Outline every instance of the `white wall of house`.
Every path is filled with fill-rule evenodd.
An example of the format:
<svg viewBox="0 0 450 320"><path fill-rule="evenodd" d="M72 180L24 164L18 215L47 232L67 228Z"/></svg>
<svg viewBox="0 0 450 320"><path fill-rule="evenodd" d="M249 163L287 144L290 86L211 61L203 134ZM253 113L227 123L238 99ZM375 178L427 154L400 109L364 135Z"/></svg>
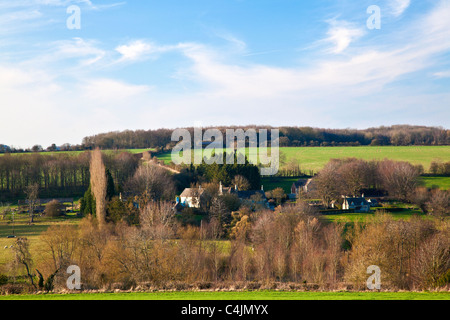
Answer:
<svg viewBox="0 0 450 320"><path fill-rule="evenodd" d="M181 197L181 203L186 205L191 208L199 208L200 206L200 201L197 200L199 199L192 197Z"/></svg>

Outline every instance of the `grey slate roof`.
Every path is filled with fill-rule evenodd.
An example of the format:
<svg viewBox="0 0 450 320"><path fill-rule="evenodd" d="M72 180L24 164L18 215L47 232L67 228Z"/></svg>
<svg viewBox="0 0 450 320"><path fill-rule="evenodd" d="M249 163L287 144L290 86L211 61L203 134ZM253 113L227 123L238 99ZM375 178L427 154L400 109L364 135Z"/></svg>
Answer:
<svg viewBox="0 0 450 320"><path fill-rule="evenodd" d="M260 194L262 197L262 199L266 199L265 192L261 190L251 190L249 191L239 191L237 192L237 196L241 199L250 199L253 195Z"/></svg>
<svg viewBox="0 0 450 320"><path fill-rule="evenodd" d="M364 205L370 205L366 198L358 197L360 198L345 198L345 199L349 205L359 206Z"/></svg>
<svg viewBox="0 0 450 320"><path fill-rule="evenodd" d="M308 179L301 179L297 180L297 181L293 183L296 188L302 187L306 185L308 181Z"/></svg>

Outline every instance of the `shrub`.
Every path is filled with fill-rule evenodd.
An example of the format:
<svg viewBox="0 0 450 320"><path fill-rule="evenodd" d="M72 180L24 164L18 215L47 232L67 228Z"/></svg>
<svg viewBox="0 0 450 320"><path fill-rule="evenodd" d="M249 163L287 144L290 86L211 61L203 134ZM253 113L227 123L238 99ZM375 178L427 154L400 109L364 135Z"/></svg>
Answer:
<svg viewBox="0 0 450 320"><path fill-rule="evenodd" d="M7 284L8 280L8 277L6 275L2 274L0 274L0 285L4 285Z"/></svg>
<svg viewBox="0 0 450 320"><path fill-rule="evenodd" d="M204 290L211 289L213 286L211 282L201 281L197 283L196 286L199 290Z"/></svg>
<svg viewBox="0 0 450 320"><path fill-rule="evenodd" d="M61 206L58 200L53 200L47 204L44 211L46 216L49 217L58 217L61 213Z"/></svg>
<svg viewBox="0 0 450 320"><path fill-rule="evenodd" d="M0 295L13 295L26 294L32 292L33 292L33 290L30 286L23 284L7 284L0 287Z"/></svg>
<svg viewBox="0 0 450 320"><path fill-rule="evenodd" d="M436 285L438 287L444 287L450 285L450 270L446 270L448 271L437 280Z"/></svg>

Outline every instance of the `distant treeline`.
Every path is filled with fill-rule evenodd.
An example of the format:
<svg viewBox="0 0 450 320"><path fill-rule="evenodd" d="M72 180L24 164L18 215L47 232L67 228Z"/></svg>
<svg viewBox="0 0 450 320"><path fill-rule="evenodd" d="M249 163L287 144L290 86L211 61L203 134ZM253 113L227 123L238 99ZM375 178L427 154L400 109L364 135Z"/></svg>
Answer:
<svg viewBox="0 0 450 320"><path fill-rule="evenodd" d="M351 129L325 129L306 127L280 127L280 146L347 146L370 145L390 145L397 146L420 145L450 145L450 131L442 128L419 126L397 125L397 126L373 128L361 130ZM99 147L105 149L158 148L169 148L174 144L171 140L172 130L162 129L156 130L147 130L115 132L105 133L83 138L83 147L88 148ZM267 126L246 126L244 127L216 127L225 135L226 129L270 129L274 128ZM192 134L194 128L187 128Z"/></svg>
<svg viewBox="0 0 450 320"><path fill-rule="evenodd" d="M439 145L450 145L450 130L438 127L415 126L405 125L395 125L395 126L364 129L326 129L307 127L280 127L280 146L285 147L312 146L365 146L369 145L380 146ZM172 129L158 129L156 130L131 130L103 133L92 136L85 137L80 145L65 144L59 147L54 144L46 148L36 145L29 149L20 149L0 144L0 153L11 152L67 151L93 150L96 146L102 149L131 149L160 148L169 149L176 144L171 141ZM224 136L227 129L241 129L245 130L252 129L268 129L270 135L270 129L276 129L269 126L242 126L240 127L214 127L222 132ZM193 138L194 128L186 128ZM203 128L204 132L209 128Z"/></svg>
<svg viewBox="0 0 450 320"><path fill-rule="evenodd" d="M30 185L35 184L39 185L39 197L44 198L83 195L89 186L90 180L89 168L90 154L88 151L77 155L70 154L41 155L37 153L29 155L14 155L6 154L0 157L0 201L8 201L12 199L23 198L26 196L24 192L25 188ZM105 165L109 170L114 179L115 184L119 188L130 176L134 174L139 162L138 158L129 153L123 152L111 152L103 155Z"/></svg>

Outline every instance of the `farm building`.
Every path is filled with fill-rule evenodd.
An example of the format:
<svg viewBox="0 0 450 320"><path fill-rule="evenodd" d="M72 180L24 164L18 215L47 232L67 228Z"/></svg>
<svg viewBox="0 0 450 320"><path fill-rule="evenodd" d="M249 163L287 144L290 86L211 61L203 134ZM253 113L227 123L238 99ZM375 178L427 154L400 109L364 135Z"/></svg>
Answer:
<svg viewBox="0 0 450 320"><path fill-rule="evenodd" d="M268 201L263 190L251 190L247 191L237 191L237 195L243 204L253 205L258 204L263 206L267 208L269 208L269 206Z"/></svg>
<svg viewBox="0 0 450 320"><path fill-rule="evenodd" d="M260 190L256 190L240 191L237 186L233 187L224 187L220 182L219 189L219 195L230 194L234 194L240 199L242 203L249 204L260 204L269 208L267 199L264 191L262 186ZM199 188L186 188L177 200L178 210L179 208L179 204L185 207L196 208L200 208L202 203L204 203L207 199L207 191L200 186Z"/></svg>
<svg viewBox="0 0 450 320"><path fill-rule="evenodd" d="M186 188L182 193L180 196L180 203L184 206L186 206L192 208L200 208L202 202L206 200L206 198L205 189L201 188L201 186L197 187L199 188Z"/></svg>
<svg viewBox="0 0 450 320"><path fill-rule="evenodd" d="M315 184L313 179L299 179L291 185L291 193L297 195L301 192L301 191L306 193L311 192L314 190L314 184Z"/></svg>
<svg viewBox="0 0 450 320"><path fill-rule="evenodd" d="M356 213L357 212L361 212L365 213L370 212L370 208L378 205L377 201L373 199L368 199L364 197L364 195L362 195L362 197L357 198L353 197L349 197L343 196L344 200L343 202L342 209L345 210L354 209Z"/></svg>

